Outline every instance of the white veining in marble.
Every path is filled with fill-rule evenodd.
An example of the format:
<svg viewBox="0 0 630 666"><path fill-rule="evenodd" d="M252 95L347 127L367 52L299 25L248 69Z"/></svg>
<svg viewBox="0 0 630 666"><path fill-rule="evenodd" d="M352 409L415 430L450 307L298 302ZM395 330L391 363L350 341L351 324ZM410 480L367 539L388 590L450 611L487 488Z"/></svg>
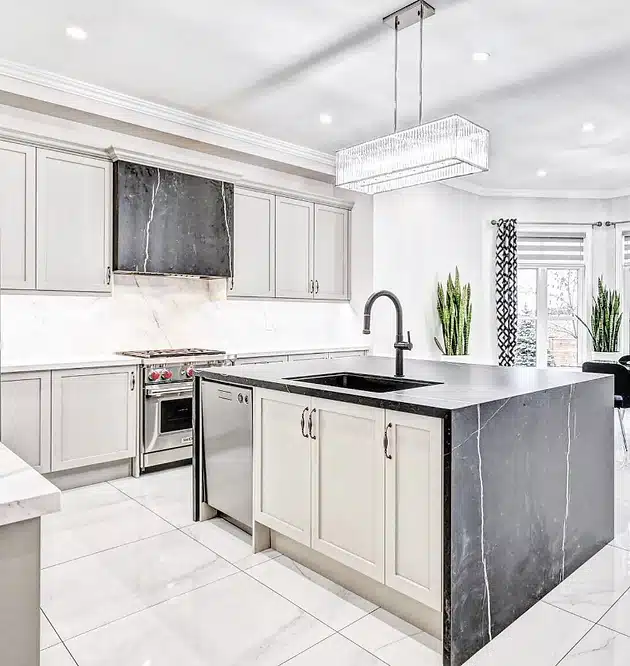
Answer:
<svg viewBox="0 0 630 666"><path fill-rule="evenodd" d="M228 666L278 666L332 634L332 630L285 599L244 573L238 573L69 640L66 645L81 666L143 665L160 666Z"/></svg>
<svg viewBox="0 0 630 666"><path fill-rule="evenodd" d="M226 198L225 191L225 181L221 181L221 188L223 208L223 213L224 221L228 243L228 251L229 273L229 278L231 281L231 285L233 288L233 262L232 239L228 221L228 215Z"/></svg>
<svg viewBox="0 0 630 666"><path fill-rule="evenodd" d="M332 628L338 631L376 609L376 605L305 567L283 555L270 561L248 569L249 574Z"/></svg>
<svg viewBox="0 0 630 666"><path fill-rule="evenodd" d="M565 492L565 511L563 523L562 554L562 565L561 576L564 581L566 573L566 543L570 501L570 462L572 438L571 437L571 403L575 386L571 384L567 409L567 442L566 465Z"/></svg>
<svg viewBox="0 0 630 666"><path fill-rule="evenodd" d="M37 518L61 510L61 493L56 487L0 442L0 526Z"/></svg>
<svg viewBox="0 0 630 666"><path fill-rule="evenodd" d="M600 626L596 626L581 640L561 662L562 666L627 666L630 662L630 638Z"/></svg>
<svg viewBox="0 0 630 666"><path fill-rule="evenodd" d="M599 621L606 612L630 587L630 552L611 546L607 546L582 566L545 597L545 601L557 607L595 622Z"/></svg>
<svg viewBox="0 0 630 666"><path fill-rule="evenodd" d="M150 227L154 217L155 205L155 199L159 189L161 180L161 172L159 168L157 168L157 184L152 183L151 207L145 231L145 253L143 269L146 274L147 270L149 257Z"/></svg>
<svg viewBox="0 0 630 666"><path fill-rule="evenodd" d="M481 416L480 414L481 406L477 404L477 415L478 419L477 426L477 442L478 468L480 492L480 514L481 518L480 535L480 543L481 555L484 579L486 607L489 640L493 639L492 628L491 599L487 561L487 555L485 541L485 526L484 489L481 448Z"/></svg>
<svg viewBox="0 0 630 666"><path fill-rule="evenodd" d="M180 531L172 531L42 570L41 603L43 609L64 641L130 614L235 573L239 570ZM76 585L75 581L82 581L82 585Z"/></svg>
<svg viewBox="0 0 630 666"><path fill-rule="evenodd" d="M442 666L443 661L441 645L441 641L427 634L416 627L395 616L381 608L368 615L343 629L340 633L376 656L390 666Z"/></svg>

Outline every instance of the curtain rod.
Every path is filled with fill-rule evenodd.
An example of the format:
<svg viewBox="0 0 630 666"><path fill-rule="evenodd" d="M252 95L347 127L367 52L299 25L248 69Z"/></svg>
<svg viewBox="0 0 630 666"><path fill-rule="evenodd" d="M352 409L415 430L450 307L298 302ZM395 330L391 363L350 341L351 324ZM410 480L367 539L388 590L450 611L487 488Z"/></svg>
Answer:
<svg viewBox="0 0 630 666"><path fill-rule="evenodd" d="M585 222L566 223L552 222L523 222L524 225L531 224L551 225L566 226L570 226L583 225L595 227L613 227L619 224L630 224L630 220L623 221L619 221L615 222L607 220L608 221L598 221L593 223ZM496 226L499 224L497 220L492 220L490 225Z"/></svg>

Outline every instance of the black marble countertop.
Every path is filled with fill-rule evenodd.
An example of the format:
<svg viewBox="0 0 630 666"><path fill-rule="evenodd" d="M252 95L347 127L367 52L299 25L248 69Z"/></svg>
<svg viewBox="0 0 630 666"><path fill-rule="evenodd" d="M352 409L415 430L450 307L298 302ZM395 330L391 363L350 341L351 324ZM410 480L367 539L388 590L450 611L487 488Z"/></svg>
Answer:
<svg viewBox="0 0 630 666"><path fill-rule="evenodd" d="M394 358L369 356L363 357L248 365L201 370L197 373L201 378L229 384L259 387L305 395L415 413L440 416L457 409L551 389L601 379L603 375L589 374L576 370L517 368L447 363L443 362L405 359L405 378L441 383L434 385L386 393L374 393L293 381L292 377L345 372L394 377Z"/></svg>

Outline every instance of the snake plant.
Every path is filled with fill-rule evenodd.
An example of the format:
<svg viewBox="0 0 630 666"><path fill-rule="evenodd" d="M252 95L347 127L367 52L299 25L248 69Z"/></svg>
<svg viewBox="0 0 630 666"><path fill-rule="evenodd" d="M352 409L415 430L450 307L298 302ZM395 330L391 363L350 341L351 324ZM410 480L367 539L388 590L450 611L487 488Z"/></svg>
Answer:
<svg viewBox="0 0 630 666"><path fill-rule="evenodd" d="M468 354L472 312L471 293L471 284L461 285L459 271L456 267L454 280L449 272L445 290L442 284L438 282L437 295L437 308L442 330L443 344L435 337L435 342L442 354L451 356Z"/></svg>
<svg viewBox="0 0 630 666"><path fill-rule="evenodd" d="M617 352L619 335L622 318L619 293L615 290L610 290L604 284L602 276L598 280L598 288L597 295L593 297L591 316L591 326L578 316L574 315L586 328L592 339L594 352Z"/></svg>

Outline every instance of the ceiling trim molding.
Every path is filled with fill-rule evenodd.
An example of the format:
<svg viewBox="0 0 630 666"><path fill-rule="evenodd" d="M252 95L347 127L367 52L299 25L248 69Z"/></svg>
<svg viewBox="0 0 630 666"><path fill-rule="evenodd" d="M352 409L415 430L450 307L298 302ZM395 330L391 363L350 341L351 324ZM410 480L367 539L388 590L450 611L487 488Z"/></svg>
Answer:
<svg viewBox="0 0 630 666"><path fill-rule="evenodd" d="M468 192L483 197L526 198L561 199L591 199L606 200L630 196L630 188L615 190L538 190L530 189L486 188L463 180L458 182L452 181L442 183L452 188Z"/></svg>
<svg viewBox="0 0 630 666"><path fill-rule="evenodd" d="M96 148L92 145L85 144L62 139L52 138L48 135L45 135L3 127L0 130L0 140L2 140L44 148L61 150L65 152L105 159L111 159L107 151Z"/></svg>
<svg viewBox="0 0 630 666"><path fill-rule="evenodd" d="M75 79L0 58L0 88L6 88L1 77L29 85L33 88L29 92L38 99L60 103L58 99L51 100L45 91L53 91L71 96L65 103L77 108L73 101L86 100L132 113L161 122L171 123L177 127L203 133L207 143L215 143L223 147L264 157L270 157L270 153L277 159L328 174L334 173L335 158L330 154L229 125L171 107L146 100ZM110 116L106 108L101 108L102 115ZM11 90L19 94L25 94L20 90Z"/></svg>

